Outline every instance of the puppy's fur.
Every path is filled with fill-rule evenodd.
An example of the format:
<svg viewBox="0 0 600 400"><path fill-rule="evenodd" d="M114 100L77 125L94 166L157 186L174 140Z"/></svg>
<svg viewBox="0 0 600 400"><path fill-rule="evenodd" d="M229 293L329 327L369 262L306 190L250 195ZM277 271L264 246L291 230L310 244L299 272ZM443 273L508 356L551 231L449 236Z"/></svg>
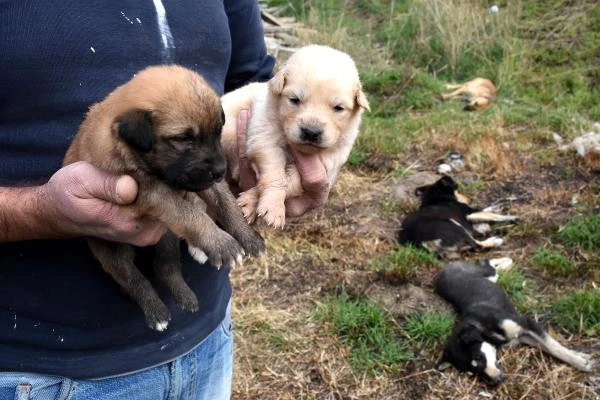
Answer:
<svg viewBox="0 0 600 400"><path fill-rule="evenodd" d="M496 353L501 346L507 343L519 343L534 346L579 370L587 372L592 370L594 363L590 355L569 350L556 341L535 321L518 313L508 297L496 283L496 268L501 265L508 267L513 263L508 259L488 260L479 265L461 261L451 263L439 272L435 280L435 291L454 306L458 314L458 321L448 341L438 368L443 369L451 365L462 371L467 371L475 374L489 384L499 384L504 379L504 373L497 362Z"/></svg>
<svg viewBox="0 0 600 400"><path fill-rule="evenodd" d="M477 111L487 108L496 97L497 90L494 84L488 79L478 77L461 85L446 85L447 89L452 90L452 92L441 95L443 100L456 99L463 100L466 104L464 109L470 111Z"/></svg>
<svg viewBox="0 0 600 400"><path fill-rule="evenodd" d="M183 237L192 245L203 250L214 265L233 265L241 260L244 251L255 255L264 248L262 238L247 225L225 181L221 179L226 171L226 163L220 143L221 130L224 123L224 116L219 97L197 73L179 66L148 67L108 95L106 99L92 106L65 156L64 165L83 159L108 172L131 175L138 182L138 194L134 203L126 208L133 216L154 218L165 224L170 231L157 243L154 265L157 277L171 290L177 302L182 308L192 311L199 309L196 296L183 280L180 266L178 237ZM151 328L161 330L167 327L171 315L148 281L134 265L134 248L128 245L90 238L88 242L93 253L103 267L141 307ZM221 230L203 210L204 205L196 193L203 197L227 232Z"/></svg>
<svg viewBox="0 0 600 400"><path fill-rule="evenodd" d="M347 159L358 132L363 110L369 108L368 102L362 90L355 64L348 54L324 46L310 45L302 48L292 55L268 83L254 83L222 96L222 103L227 117L223 132L222 143L228 162L230 178L237 181L239 177L239 159L236 132L236 117L242 109L253 109L247 136L247 156L257 176L257 186L240 194L238 201L247 219L252 223L258 215L275 228L285 225L285 199L303 194L300 177L287 146L305 153L318 154L325 166L330 185L332 185L341 166Z"/></svg>
<svg viewBox="0 0 600 400"><path fill-rule="evenodd" d="M489 221L512 221L518 218L511 216L506 216L485 211L480 211L458 201L455 192L458 186L452 178L444 176L432 185L428 185L417 188L415 194L421 197L421 204L419 210L408 214L402 223L398 236L399 243L420 246L437 253L446 258L456 258L463 251L497 247L502 244L502 238L492 237L482 241L477 240L473 236L475 232L472 224L473 220L478 222Z"/></svg>

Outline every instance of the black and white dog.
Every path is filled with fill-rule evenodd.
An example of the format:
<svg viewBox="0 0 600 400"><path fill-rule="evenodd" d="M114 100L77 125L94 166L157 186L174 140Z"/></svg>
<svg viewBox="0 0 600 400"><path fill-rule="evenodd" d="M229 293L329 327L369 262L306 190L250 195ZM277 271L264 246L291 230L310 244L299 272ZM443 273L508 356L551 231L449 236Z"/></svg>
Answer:
<svg viewBox="0 0 600 400"><path fill-rule="evenodd" d="M498 247L504 242L500 237L491 237L485 240L481 241L474 238L475 230L472 222L485 222L514 221L517 217L498 214L485 210L481 211L459 201L455 193L457 186L456 182L448 176L444 176L435 183L417 188L414 193L421 198L420 208L416 211L408 214L401 224L401 228L398 234L398 239L401 244L411 244L422 247L439 254L445 258L455 258L463 251Z"/></svg>
<svg viewBox="0 0 600 400"><path fill-rule="evenodd" d="M451 262L439 272L435 280L435 291L454 306L458 314L458 321L452 332L438 366L441 371L451 365L459 370L474 373L489 384L496 385L503 381L504 373L497 361L496 352L505 343L520 343L538 347L549 354L579 370L587 372L592 370L594 362L590 355L569 350L556 341L535 321L518 313L508 297L496 283L496 269L507 268L512 265L512 261L506 258L485 261L480 265L462 261Z"/></svg>

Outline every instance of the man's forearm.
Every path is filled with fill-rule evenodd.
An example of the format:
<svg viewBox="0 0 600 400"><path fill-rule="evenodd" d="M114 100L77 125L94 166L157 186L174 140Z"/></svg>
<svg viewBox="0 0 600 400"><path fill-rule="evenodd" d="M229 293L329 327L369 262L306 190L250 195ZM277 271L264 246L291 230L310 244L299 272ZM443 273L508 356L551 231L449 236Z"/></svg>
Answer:
<svg viewBox="0 0 600 400"><path fill-rule="evenodd" d="M0 187L0 242L5 242L45 238L53 236L52 230L48 223L44 221L40 187L10 188L4 187Z"/></svg>

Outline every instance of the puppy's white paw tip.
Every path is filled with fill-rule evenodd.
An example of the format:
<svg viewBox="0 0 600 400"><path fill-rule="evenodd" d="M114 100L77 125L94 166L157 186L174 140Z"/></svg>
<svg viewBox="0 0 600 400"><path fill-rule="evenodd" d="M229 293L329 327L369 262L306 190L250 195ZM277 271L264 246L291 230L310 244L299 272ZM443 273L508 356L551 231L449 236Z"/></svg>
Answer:
<svg viewBox="0 0 600 400"><path fill-rule="evenodd" d="M198 263L203 264L208 260L208 257L205 252L199 249L188 244L188 251L192 258L198 262Z"/></svg>
<svg viewBox="0 0 600 400"><path fill-rule="evenodd" d="M498 270L506 270L510 269L513 265L513 261L511 258L507 257L501 257L503 258L490 259L489 262L492 267Z"/></svg>
<svg viewBox="0 0 600 400"><path fill-rule="evenodd" d="M159 331L163 331L167 329L168 327L168 321L158 321L155 326L155 330Z"/></svg>

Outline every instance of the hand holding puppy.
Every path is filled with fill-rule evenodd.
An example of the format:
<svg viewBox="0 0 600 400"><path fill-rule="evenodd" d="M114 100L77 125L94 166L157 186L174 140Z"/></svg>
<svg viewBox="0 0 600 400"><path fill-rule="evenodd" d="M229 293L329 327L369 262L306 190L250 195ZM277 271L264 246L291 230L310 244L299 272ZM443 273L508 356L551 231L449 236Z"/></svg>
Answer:
<svg viewBox="0 0 600 400"><path fill-rule="evenodd" d="M299 216L310 210L318 207L322 205L327 201L330 189L335 178L328 179L325 167L317 154L309 154L301 153L292 147L291 152L294 158L296 166L300 174L302 185L305 192L298 196L286 199L286 214L289 216ZM251 110L241 110L238 116L236 125L237 143L239 155L239 186L241 191L245 191L256 186L257 182L246 152L246 140L248 124L251 114Z"/></svg>
<svg viewBox="0 0 600 400"><path fill-rule="evenodd" d="M40 188L45 207L46 215L50 216L48 222L57 234L67 236L89 236L141 246L154 245L166 231L166 226L154 220L136 218L122 207L135 201L138 189L137 182L131 177L126 175L120 176L108 174L86 162L77 162L61 169L53 175L47 183Z"/></svg>

